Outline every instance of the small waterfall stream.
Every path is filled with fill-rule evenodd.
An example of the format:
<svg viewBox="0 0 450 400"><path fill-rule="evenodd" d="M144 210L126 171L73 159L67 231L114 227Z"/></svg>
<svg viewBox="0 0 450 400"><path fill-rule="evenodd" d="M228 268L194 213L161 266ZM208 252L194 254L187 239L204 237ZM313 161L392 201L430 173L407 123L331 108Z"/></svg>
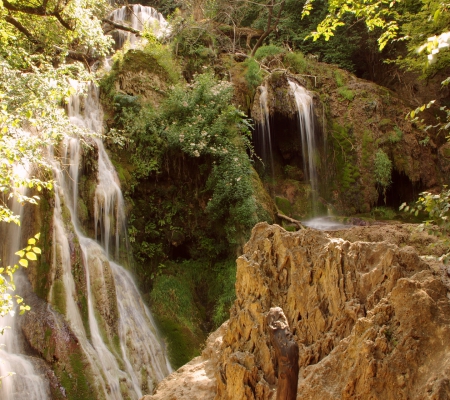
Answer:
<svg viewBox="0 0 450 400"><path fill-rule="evenodd" d="M313 211L313 215L317 215L318 187L318 177L315 157L317 156L317 149L314 128L314 118L313 101L312 97L306 89L295 81L289 80L289 85L295 100L298 116L299 129L301 138L303 161L303 170L305 175L311 186L311 198Z"/></svg>
<svg viewBox="0 0 450 400"><path fill-rule="evenodd" d="M262 117L259 129L255 132L254 139L255 149L260 156L264 164L266 172L273 177L274 171L273 157L271 136L269 107L268 102L268 91L266 86L259 86L260 95L259 100L260 112Z"/></svg>
<svg viewBox="0 0 450 400"><path fill-rule="evenodd" d="M318 154L314 128L314 120L313 99L310 93L302 86L293 80L288 79L289 88L297 111L296 118L298 122L297 128L299 141L302 154L302 160L303 180L310 184L312 209L314 215L317 215L318 187L317 160ZM275 178L273 147L273 143L276 142L277 126L271 126L270 108L267 84L259 87L259 103L260 121L257 125L253 138L256 152L261 158L264 164L266 173L274 182Z"/></svg>

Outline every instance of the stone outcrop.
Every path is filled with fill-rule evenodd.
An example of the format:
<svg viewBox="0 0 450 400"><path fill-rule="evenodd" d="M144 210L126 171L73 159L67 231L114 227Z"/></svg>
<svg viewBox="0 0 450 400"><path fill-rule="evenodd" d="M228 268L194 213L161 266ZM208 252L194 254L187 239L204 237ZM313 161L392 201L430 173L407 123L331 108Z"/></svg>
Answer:
<svg viewBox="0 0 450 400"><path fill-rule="evenodd" d="M271 307L278 306L284 310L292 332L300 348L298 399L447 399L450 395L450 306L446 271L438 265L433 266L423 261L411 246L401 248L389 243L349 242L312 229L291 233L278 226L261 223L254 228L251 238L238 261L236 290L237 298L231 310L229 323L214 334L196 365L195 374L203 377L197 385L210 388L201 398L219 400L274 399L277 376L265 318ZM194 399L199 397L168 390L172 381L185 382L191 393L196 393L197 382L192 372L194 367L188 364L160 384L156 395L144 399ZM215 378L210 378L211 370L215 370Z"/></svg>

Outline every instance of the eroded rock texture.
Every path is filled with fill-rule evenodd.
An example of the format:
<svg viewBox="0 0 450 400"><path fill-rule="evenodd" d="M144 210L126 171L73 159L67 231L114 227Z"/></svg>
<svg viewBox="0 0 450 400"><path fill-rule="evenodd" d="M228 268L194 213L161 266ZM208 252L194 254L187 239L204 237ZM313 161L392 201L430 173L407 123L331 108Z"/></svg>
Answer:
<svg viewBox="0 0 450 400"><path fill-rule="evenodd" d="M401 248L385 242L376 243L358 242L352 243L311 229L290 233L278 226L261 223L254 228L251 238L238 261L236 290L237 298L231 310L230 318L222 339L209 342L208 347L215 346L216 357L208 358L205 351L203 361L207 367L216 369L216 390L201 398L234 400L253 399L274 399L277 374L273 364L274 356L265 320L270 307L278 306L283 309L295 338L300 346L298 399L446 399L450 397L450 304L447 287L441 275L420 259L415 250L408 246ZM186 399L191 398L173 396L166 399ZM192 391L196 381L190 381Z"/></svg>

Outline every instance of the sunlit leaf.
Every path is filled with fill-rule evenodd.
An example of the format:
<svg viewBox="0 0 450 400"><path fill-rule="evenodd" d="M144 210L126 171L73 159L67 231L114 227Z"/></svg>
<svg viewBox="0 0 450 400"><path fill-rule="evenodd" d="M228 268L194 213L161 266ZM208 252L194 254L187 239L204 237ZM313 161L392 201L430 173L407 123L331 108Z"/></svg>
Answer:
<svg viewBox="0 0 450 400"><path fill-rule="evenodd" d="M19 264L24 267L27 268L28 266L28 260L23 258L19 260Z"/></svg>

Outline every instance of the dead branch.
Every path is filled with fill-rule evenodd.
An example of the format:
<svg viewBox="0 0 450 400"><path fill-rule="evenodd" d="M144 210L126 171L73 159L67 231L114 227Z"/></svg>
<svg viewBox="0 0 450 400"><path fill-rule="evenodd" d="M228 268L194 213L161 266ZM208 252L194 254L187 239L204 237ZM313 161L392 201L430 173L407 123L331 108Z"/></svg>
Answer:
<svg viewBox="0 0 450 400"><path fill-rule="evenodd" d="M280 213L275 214L280 218L285 220L296 225L298 228L299 229L307 229L302 225L301 221L296 220L285 215Z"/></svg>
<svg viewBox="0 0 450 400"><path fill-rule="evenodd" d="M112 26L113 28L121 30L130 32L136 35L137 36L141 36L142 32L131 27L125 25L119 24L109 19L104 18L102 21L104 23Z"/></svg>

